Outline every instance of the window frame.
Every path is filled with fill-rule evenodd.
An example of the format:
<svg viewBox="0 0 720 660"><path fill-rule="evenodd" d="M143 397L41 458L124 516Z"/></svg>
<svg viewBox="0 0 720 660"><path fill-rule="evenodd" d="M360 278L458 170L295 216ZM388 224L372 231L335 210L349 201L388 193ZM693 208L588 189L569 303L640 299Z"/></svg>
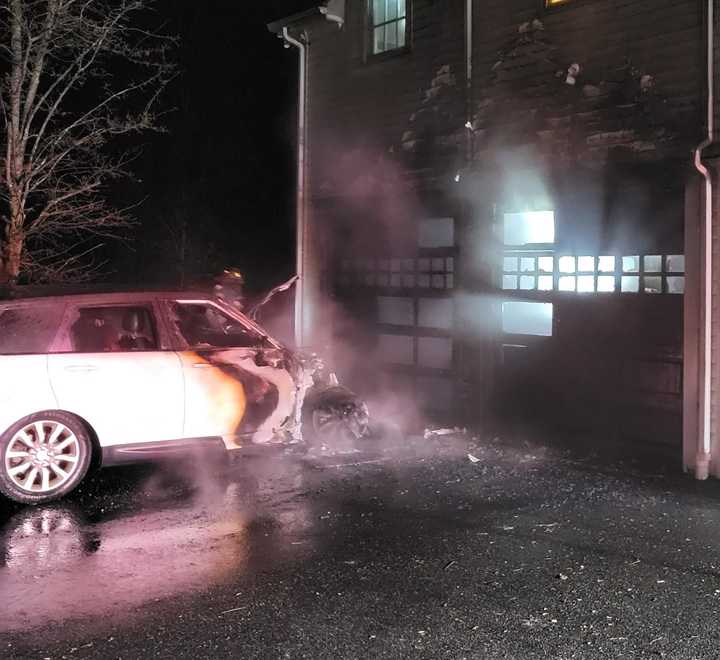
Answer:
<svg viewBox="0 0 720 660"><path fill-rule="evenodd" d="M406 4L405 11L405 44L402 46L376 53L374 51L374 31L376 27L401 20L389 21L375 25L373 15L373 0L366 0L366 4L364 14L364 58L366 63L371 62L377 62L403 55L409 53L412 49L412 34L413 4L412 0L405 0Z"/></svg>
<svg viewBox="0 0 720 660"><path fill-rule="evenodd" d="M120 302L110 301L95 301L71 302L66 305L61 325L53 343L47 353L54 354L69 354L86 355L91 353L76 351L73 346L71 332L73 324L77 320L81 309L124 308L145 308L150 315L150 321L157 345L152 349L105 351L96 354L141 354L151 352L164 352L174 350L168 345L166 329L156 299L142 299L140 300L128 300Z"/></svg>

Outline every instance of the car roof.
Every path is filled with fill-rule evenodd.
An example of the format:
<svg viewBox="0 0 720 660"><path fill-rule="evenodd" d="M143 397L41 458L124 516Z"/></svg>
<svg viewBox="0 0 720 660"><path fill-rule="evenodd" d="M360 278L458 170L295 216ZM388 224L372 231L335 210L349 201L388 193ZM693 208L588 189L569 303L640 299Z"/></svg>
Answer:
<svg viewBox="0 0 720 660"><path fill-rule="evenodd" d="M209 300L213 297L206 291L187 289L132 289L120 290L116 288L111 290L100 291L96 289L92 290L55 290L51 291L38 289L16 290L13 297L4 299L0 298L0 308L7 308L45 304L63 304L67 303L86 304L131 303L161 298L178 299L182 298L187 299Z"/></svg>

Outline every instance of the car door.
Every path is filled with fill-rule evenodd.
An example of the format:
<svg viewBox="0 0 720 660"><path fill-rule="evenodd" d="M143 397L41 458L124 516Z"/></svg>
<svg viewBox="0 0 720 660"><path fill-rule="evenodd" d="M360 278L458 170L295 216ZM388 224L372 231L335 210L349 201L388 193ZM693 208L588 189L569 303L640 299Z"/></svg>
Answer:
<svg viewBox="0 0 720 660"><path fill-rule="evenodd" d="M185 381L185 435L194 437L221 436L229 449L249 441L260 443L270 442L280 434L285 424L294 414L296 385L287 367L284 351L265 337L239 313L235 313L211 300L166 300L166 313L171 333L176 339Z"/></svg>
<svg viewBox="0 0 720 660"><path fill-rule="evenodd" d="M54 349L47 362L51 383L61 408L84 418L96 432L102 446L109 446L173 440L183 437L184 393L182 369L177 354L167 347L167 342L159 333L157 305L149 301L127 304L70 304Z"/></svg>

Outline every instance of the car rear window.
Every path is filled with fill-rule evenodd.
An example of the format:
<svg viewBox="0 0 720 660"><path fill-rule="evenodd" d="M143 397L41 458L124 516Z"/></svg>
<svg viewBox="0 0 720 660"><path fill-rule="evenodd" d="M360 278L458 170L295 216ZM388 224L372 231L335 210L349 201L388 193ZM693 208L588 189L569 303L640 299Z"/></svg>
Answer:
<svg viewBox="0 0 720 660"><path fill-rule="evenodd" d="M40 304L7 309L0 309L0 355L38 354L47 353L57 332L63 314L63 305Z"/></svg>

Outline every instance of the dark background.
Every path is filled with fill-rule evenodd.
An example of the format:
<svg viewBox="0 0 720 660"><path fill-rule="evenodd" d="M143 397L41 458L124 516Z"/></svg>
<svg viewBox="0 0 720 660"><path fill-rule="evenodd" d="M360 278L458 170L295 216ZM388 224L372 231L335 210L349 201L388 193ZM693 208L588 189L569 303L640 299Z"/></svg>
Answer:
<svg viewBox="0 0 720 660"><path fill-rule="evenodd" d="M157 0L154 17L165 32L179 36L176 56L181 73L164 95L162 107L170 109L164 121L167 133L143 137L143 151L133 167L137 179L125 182L116 194L120 204L139 204L133 213L138 223L126 232L123 242L110 248L108 266L112 280L135 284L190 284L207 279L229 265L239 267L245 274L249 290L259 290L285 280L294 270L294 201L297 86L297 51L283 48L282 41L267 30L266 23L316 4L294 0L265 0L255 3L232 0Z"/></svg>

